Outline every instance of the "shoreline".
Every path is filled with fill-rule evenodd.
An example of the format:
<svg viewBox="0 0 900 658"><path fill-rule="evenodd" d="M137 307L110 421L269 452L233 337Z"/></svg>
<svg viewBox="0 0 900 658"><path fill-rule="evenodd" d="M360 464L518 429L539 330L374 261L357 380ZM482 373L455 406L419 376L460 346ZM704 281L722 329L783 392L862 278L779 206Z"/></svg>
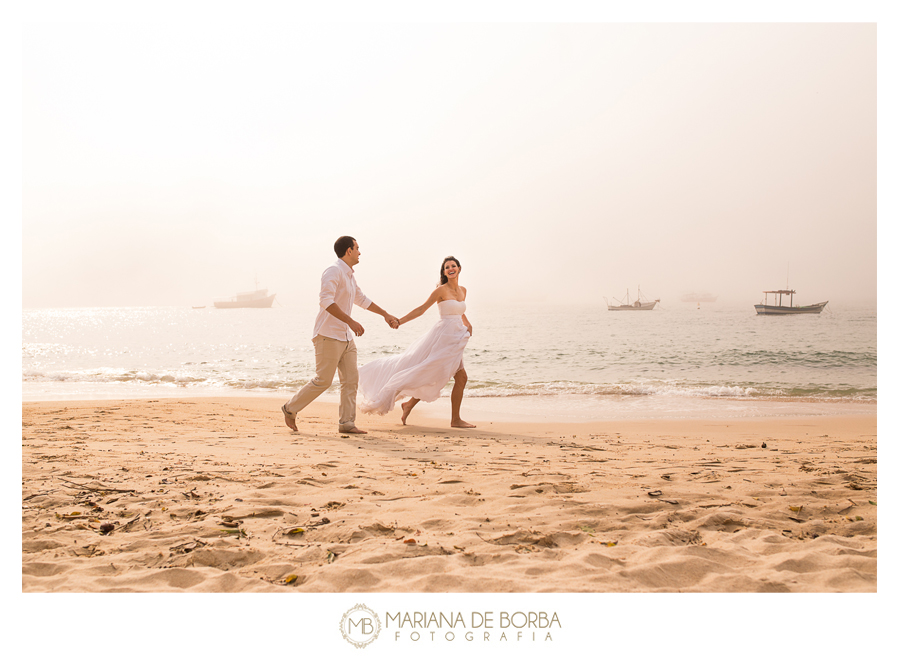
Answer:
<svg viewBox="0 0 900 658"><path fill-rule="evenodd" d="M399 424L399 407L385 417L358 417L368 435L342 435L336 430L337 405L319 399L298 416L299 432L289 431L271 397L230 397L26 402L22 403L23 591L264 592L877 592L877 423L876 414L710 419L615 419L580 422L479 420L473 430L451 429L437 408L411 416L408 426Z"/></svg>
<svg viewBox="0 0 900 658"><path fill-rule="evenodd" d="M678 420L728 418L826 416L847 415L877 415L877 401L863 400L791 398L786 399L639 395L567 395L465 396L461 412L489 421L577 423L630 420L634 418ZM138 390L123 391L121 385L95 385L88 395L79 390L69 394L36 391L23 393L22 403L166 399L177 400L228 399L271 400L277 407L292 396L294 391L274 392L270 391L212 390L191 391L179 389ZM449 393L430 403L421 403L416 408L416 414L434 418L449 417L450 411ZM330 389L317 401L337 405L339 398L339 391ZM371 417L360 414L360 423Z"/></svg>

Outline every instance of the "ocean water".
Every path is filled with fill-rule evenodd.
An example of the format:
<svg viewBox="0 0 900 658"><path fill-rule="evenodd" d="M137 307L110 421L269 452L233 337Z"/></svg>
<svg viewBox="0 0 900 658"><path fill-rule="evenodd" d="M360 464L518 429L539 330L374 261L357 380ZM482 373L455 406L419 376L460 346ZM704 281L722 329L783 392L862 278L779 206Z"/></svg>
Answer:
<svg viewBox="0 0 900 658"><path fill-rule="evenodd" d="M828 308L819 316L761 317L751 308L700 307L687 304L645 312L610 312L600 304L580 307L471 307L467 313L475 328L464 357L469 378L466 408L505 410L509 415L564 416L579 419L640 414L649 417L696 414L714 416L799 412L808 409L874 413L877 397L876 310ZM286 397L306 383L315 371L311 334L316 308L276 307L269 309L197 309L169 307L23 309L22 384L23 400L255 394ZM356 309L354 315L367 329L357 341L360 363L401 351L438 319L434 308L419 319L394 332L379 317Z"/></svg>

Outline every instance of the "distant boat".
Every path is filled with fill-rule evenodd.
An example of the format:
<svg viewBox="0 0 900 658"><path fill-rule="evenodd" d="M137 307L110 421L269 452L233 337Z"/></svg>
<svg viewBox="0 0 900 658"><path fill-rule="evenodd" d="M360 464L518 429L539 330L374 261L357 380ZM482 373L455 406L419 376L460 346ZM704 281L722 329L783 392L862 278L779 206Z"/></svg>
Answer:
<svg viewBox="0 0 900 658"><path fill-rule="evenodd" d="M652 300L647 299L643 296L638 287L638 299L631 303L628 289L626 292L626 298L624 303L620 300L614 298L615 301L620 303L612 306L604 296L609 311L622 311L653 310L660 301L660 299Z"/></svg>
<svg viewBox="0 0 900 658"><path fill-rule="evenodd" d="M707 293L693 293L688 293L681 296L680 301L685 302L698 303L702 302L707 303L712 303L717 300L717 296Z"/></svg>
<svg viewBox="0 0 900 658"><path fill-rule="evenodd" d="M204 309L205 308L205 304L204 306L192 306L192 309L196 310L200 309Z"/></svg>
<svg viewBox="0 0 900 658"><path fill-rule="evenodd" d="M797 292L794 290L775 290L773 291L763 291L766 296L763 303L755 305L756 312L760 315L777 315L800 314L820 314L828 302L827 301L810 305L802 306L793 306L793 296ZM768 304L768 294L778 295L778 305L772 305ZM789 305L785 307L782 303L782 295L790 295Z"/></svg>
<svg viewBox="0 0 900 658"><path fill-rule="evenodd" d="M213 301L215 308L222 309L247 308L270 308L275 298L275 294L269 295L267 289L258 289L253 291L237 293L236 295L228 300Z"/></svg>

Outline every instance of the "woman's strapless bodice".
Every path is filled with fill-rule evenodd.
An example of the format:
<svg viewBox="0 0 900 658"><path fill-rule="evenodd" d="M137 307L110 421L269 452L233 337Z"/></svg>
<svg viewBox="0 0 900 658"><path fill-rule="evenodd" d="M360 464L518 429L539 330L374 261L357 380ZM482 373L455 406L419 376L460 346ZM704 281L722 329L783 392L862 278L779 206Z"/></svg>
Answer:
<svg viewBox="0 0 900 658"><path fill-rule="evenodd" d="M465 301L449 300L438 302L438 307L441 317L450 316L460 316L464 314L466 309Z"/></svg>

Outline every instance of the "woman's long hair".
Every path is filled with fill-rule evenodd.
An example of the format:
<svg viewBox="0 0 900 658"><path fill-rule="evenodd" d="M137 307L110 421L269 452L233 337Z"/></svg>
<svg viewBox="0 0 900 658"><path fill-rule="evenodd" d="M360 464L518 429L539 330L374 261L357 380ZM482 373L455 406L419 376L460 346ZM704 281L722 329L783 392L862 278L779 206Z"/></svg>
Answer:
<svg viewBox="0 0 900 658"><path fill-rule="evenodd" d="M458 259L453 256L447 256L443 261L440 270L440 285L448 283L448 279L444 273L444 268L445 264L449 261L454 261L461 272L461 265Z"/></svg>

